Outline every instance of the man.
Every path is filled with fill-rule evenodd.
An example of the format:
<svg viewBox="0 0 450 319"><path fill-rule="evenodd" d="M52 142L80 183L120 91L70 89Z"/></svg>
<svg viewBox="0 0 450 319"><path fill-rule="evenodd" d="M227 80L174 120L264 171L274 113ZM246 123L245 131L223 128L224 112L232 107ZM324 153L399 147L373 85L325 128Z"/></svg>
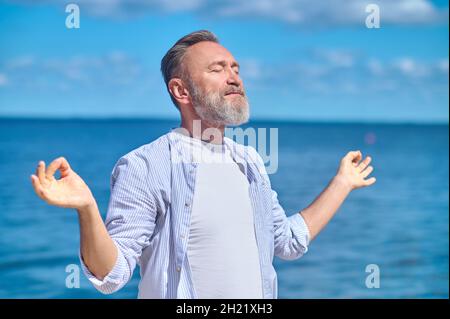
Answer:
<svg viewBox="0 0 450 319"><path fill-rule="evenodd" d="M161 69L169 94L181 115L181 130L173 130L151 143L138 148L120 158L113 170L111 181L111 195L106 220L104 225L94 197L88 187L63 157L56 159L46 168L43 161L39 162L36 173L30 177L36 193L49 204L76 209L79 217L80 231L80 260L86 275L96 288L104 293L112 293L124 286L131 277L136 264L140 264L141 280L139 286L139 298L277 298L277 276L272 264L274 255L289 260L301 257L307 250L308 244L326 225L352 190L373 184L376 178L367 178L373 169L369 164L370 156L363 159L360 151L349 152L341 161L337 173L323 192L306 208L288 218L278 201L276 192L272 189L262 160L253 147L241 145L224 136L225 126L245 123L249 116L249 107L239 71L239 65L228 50L220 45L216 37L208 31L198 31L183 37L167 53L162 60ZM58 169L62 175L57 181L54 174Z"/></svg>

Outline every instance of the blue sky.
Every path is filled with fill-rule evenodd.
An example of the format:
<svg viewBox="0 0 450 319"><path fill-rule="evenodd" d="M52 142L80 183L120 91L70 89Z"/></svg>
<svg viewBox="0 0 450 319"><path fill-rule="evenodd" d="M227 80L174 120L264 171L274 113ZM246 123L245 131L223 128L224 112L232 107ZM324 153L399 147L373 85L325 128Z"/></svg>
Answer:
<svg viewBox="0 0 450 319"><path fill-rule="evenodd" d="M0 1L0 116L55 117L179 117L168 96L159 71L160 58L177 39L194 30L209 29L218 35L223 45L229 49L241 64L241 71L250 101L252 118L302 120L341 121L435 122L448 122L449 114L448 67L449 46L448 1L408 0L391 1L335 0L320 1L294 0L230 0L212 1L198 0L72 1L80 6L80 29L67 29L65 7L68 1L38 0ZM379 4L381 29L368 29L365 25L367 3Z"/></svg>

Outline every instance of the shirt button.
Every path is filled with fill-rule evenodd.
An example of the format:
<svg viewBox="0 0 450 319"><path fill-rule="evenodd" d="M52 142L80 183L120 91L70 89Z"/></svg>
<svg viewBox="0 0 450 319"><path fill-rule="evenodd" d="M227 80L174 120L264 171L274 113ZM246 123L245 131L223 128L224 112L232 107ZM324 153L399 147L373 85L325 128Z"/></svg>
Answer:
<svg viewBox="0 0 450 319"><path fill-rule="evenodd" d="M181 271L181 267L178 266L176 269L178 273L179 272Z"/></svg>
<svg viewBox="0 0 450 319"><path fill-rule="evenodd" d="M189 201L188 203L187 201L185 204L186 207L189 207L190 205Z"/></svg>
<svg viewBox="0 0 450 319"><path fill-rule="evenodd" d="M186 237L184 235L180 235L180 238L183 239Z"/></svg>

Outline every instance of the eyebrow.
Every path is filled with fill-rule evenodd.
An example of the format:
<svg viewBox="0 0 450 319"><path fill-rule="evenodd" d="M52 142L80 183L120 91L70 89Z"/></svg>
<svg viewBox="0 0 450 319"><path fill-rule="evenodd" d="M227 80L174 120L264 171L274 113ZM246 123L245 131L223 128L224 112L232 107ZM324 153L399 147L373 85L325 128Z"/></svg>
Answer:
<svg viewBox="0 0 450 319"><path fill-rule="evenodd" d="M226 66L227 62L228 61L222 60L217 60L219 61L215 61L209 64L208 67L209 68L215 65L217 65ZM231 67L236 67L236 65L239 69L240 67L240 66L238 62L237 61L233 61L231 64Z"/></svg>

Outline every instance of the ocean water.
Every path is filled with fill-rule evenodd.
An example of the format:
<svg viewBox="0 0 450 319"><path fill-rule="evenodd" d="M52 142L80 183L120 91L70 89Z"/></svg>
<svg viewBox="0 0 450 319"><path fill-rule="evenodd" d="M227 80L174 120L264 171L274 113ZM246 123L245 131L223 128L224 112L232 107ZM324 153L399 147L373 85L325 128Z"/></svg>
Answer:
<svg viewBox="0 0 450 319"><path fill-rule="evenodd" d="M290 216L310 204L334 175L341 158L349 150L358 149L373 158L375 185L352 192L329 225L311 244L306 255L295 261L274 260L274 264L278 274L279 298L449 298L449 127L444 125L344 124L255 122L251 126L266 128L278 128L279 140L279 162L277 172L271 176L272 186L278 193L280 202ZM140 271L137 267L131 281L121 290L113 295L105 296L96 291L82 274L79 288L66 288L67 266L78 263L79 234L76 211L48 206L34 194L29 177L34 171L38 160L50 161L59 156L66 156L75 172L81 175L94 193L104 217L109 197L109 181L111 170L119 157L137 147L150 142L177 125L177 121L148 120L22 120L2 119L0 123L0 298L136 298ZM366 267L371 264L378 265L380 284L379 288L366 288Z"/></svg>

